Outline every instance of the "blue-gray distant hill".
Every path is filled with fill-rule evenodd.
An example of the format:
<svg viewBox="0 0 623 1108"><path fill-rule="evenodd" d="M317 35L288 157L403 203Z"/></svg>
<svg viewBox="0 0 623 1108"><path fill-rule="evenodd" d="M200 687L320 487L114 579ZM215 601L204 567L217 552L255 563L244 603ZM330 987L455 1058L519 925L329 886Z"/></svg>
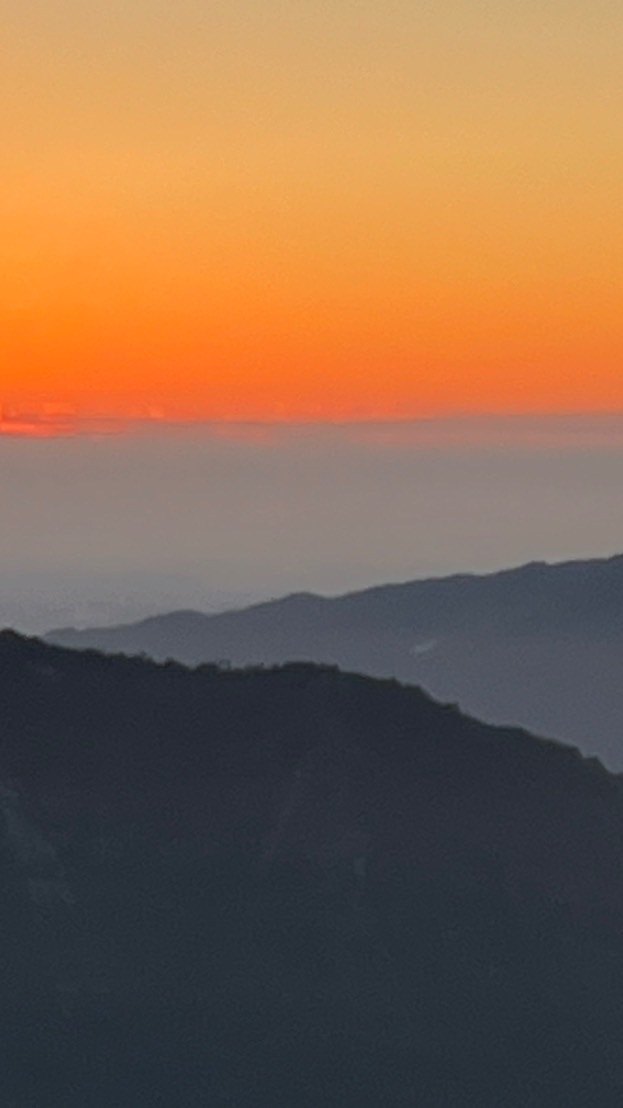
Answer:
<svg viewBox="0 0 623 1108"><path fill-rule="evenodd" d="M459 702L463 709L493 722L514 723L579 745L585 751L599 754L612 768L623 768L623 556L617 557L551 565L539 563L488 575L462 575L377 587L334 598L302 594L216 615L180 611L123 627L79 631L68 629L51 632L47 641L74 647L94 647L105 652L144 653L160 661L170 657L188 664L227 659L232 665L271 664L294 659L333 663L348 669L419 684L441 699Z"/></svg>
<svg viewBox="0 0 623 1108"><path fill-rule="evenodd" d="M623 781L572 749L514 730L484 725L408 686L300 663L258 671L231 671L64 650L8 633L0 634L0 1047L3 1107L10 1108L515 1108L620 1108L623 1103Z"/></svg>

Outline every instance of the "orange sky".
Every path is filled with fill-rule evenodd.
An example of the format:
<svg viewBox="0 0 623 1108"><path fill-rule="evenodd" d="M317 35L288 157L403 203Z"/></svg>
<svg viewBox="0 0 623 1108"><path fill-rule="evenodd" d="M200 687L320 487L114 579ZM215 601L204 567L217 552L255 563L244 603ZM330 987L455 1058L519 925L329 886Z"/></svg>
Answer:
<svg viewBox="0 0 623 1108"><path fill-rule="evenodd" d="M361 0L232 0L217 6L201 0L24 0L7 15L0 92L7 110L0 189L0 429L62 420L63 414L244 419L354 419L468 411L623 410L623 247L621 110L623 106L623 8L615 0L465 1Z"/></svg>

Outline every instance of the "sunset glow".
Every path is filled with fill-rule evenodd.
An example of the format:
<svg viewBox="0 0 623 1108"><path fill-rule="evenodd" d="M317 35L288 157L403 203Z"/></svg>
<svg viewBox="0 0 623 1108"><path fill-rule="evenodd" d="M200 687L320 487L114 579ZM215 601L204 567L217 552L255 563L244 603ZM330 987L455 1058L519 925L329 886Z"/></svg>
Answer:
<svg viewBox="0 0 623 1108"><path fill-rule="evenodd" d="M609 411L623 409L623 345L620 103L623 92L623 19L619 5L611 2L518 4L388 2L324 3L231 0L224 6L200 2L25 0L6 16L2 93L8 112L0 193L3 228L0 250L0 434L63 434L79 419L250 420L284 421L386 419L466 413Z"/></svg>

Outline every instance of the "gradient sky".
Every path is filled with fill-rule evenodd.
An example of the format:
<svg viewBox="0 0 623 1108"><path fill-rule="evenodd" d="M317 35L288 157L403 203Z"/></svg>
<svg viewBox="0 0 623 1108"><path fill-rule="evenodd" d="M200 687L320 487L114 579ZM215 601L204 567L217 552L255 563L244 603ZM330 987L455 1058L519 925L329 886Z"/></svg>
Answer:
<svg viewBox="0 0 623 1108"><path fill-rule="evenodd" d="M3 162L0 177L0 430L29 434L60 428L75 417L297 420L374 419L463 412L623 410L623 141L623 9L619 0L284 0L22 0L2 7Z"/></svg>

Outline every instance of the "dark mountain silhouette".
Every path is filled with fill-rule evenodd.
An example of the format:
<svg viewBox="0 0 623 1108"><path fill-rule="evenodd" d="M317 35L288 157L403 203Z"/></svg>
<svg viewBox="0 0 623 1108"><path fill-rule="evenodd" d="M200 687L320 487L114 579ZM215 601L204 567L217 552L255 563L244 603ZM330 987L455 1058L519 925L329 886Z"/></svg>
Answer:
<svg viewBox="0 0 623 1108"><path fill-rule="evenodd" d="M515 724L577 744L587 753L596 753L613 768L623 768L623 556L608 559L549 565L539 563L487 576L465 575L378 587L332 599L305 594L212 616L191 612L179 612L112 629L52 632L48 641L75 647L91 647L110 652L144 653L161 660L171 657L189 664L227 658L235 665L280 663L292 658L331 663L375 676L391 676L426 687L437 698L459 702L463 709L491 722Z"/></svg>
<svg viewBox="0 0 623 1108"><path fill-rule="evenodd" d="M232 671L62 650L6 632L0 636L0 939L2 1101L20 1108L174 1108L196 1106L247 1108L430 1108L619 1108L623 1100L623 781L572 749L513 730L482 725L414 688L301 663L259 671Z"/></svg>

